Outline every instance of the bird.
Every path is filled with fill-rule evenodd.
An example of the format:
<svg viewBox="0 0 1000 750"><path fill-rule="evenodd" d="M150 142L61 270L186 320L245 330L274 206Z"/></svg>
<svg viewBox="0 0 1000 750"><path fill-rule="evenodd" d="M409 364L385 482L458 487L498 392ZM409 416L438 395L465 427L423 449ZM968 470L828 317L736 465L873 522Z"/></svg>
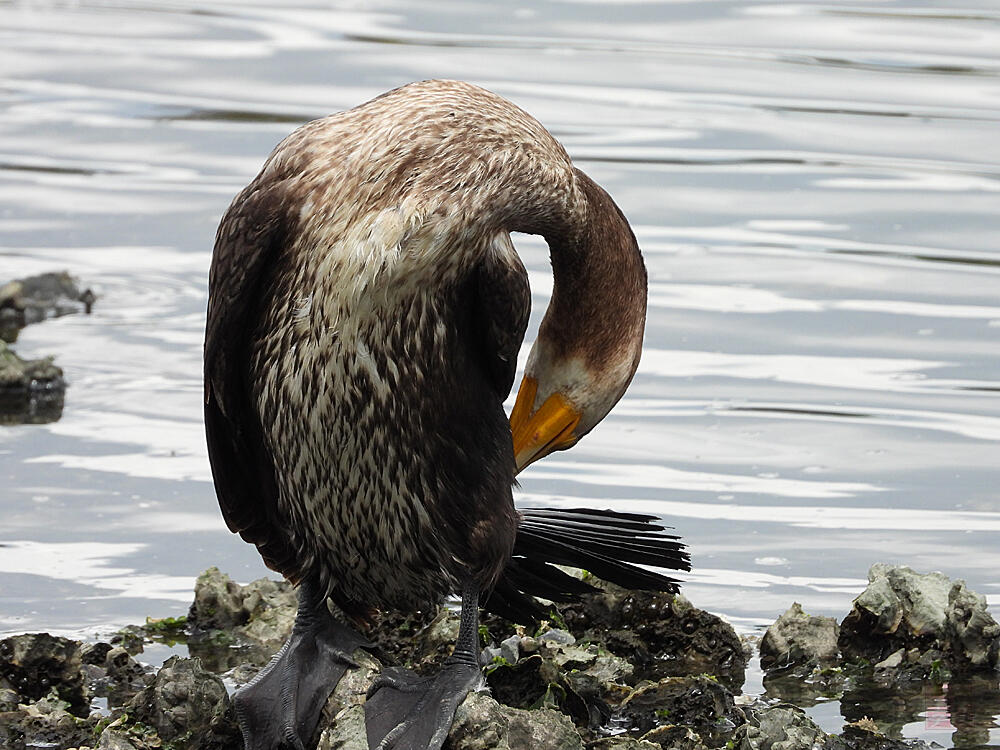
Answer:
<svg viewBox="0 0 1000 750"><path fill-rule="evenodd" d="M351 109L304 124L277 145L255 178L235 197L218 226L211 264L204 355L204 412L209 456L219 505L229 529L256 546L265 564L298 586L298 613L289 640L256 679L235 693L236 714L247 750L307 747L316 732L323 703L369 641L361 632L377 610L408 612L437 606L451 595L461 596L461 624L453 652L430 678L388 665L376 678L364 704L369 747L384 750L438 750L465 695L483 685L478 630L479 607L519 622L534 622L547 611L538 600L571 601L593 587L556 566L575 566L623 586L674 592L679 580L644 567L689 570L688 551L654 516L594 509L515 508L512 488L521 469L587 435L622 397L639 364L646 313L646 270L631 225L609 195L574 164L561 144L533 117L507 99L470 83L431 79L402 86ZM541 234L549 246L554 286L509 417L503 404L512 390L531 305L528 276L509 233Z"/></svg>

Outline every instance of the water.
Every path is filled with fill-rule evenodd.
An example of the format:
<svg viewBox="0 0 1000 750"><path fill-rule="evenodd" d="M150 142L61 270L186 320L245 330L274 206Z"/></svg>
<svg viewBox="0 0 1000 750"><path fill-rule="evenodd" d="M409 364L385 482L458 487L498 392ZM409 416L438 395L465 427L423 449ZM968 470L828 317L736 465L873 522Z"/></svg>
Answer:
<svg viewBox="0 0 1000 750"><path fill-rule="evenodd" d="M215 225L232 196L250 179L274 144L298 123L354 104L409 80L438 76L470 79L518 102L554 131L580 166L610 191L633 223L650 271L650 313L644 358L630 392L603 426L570 452L551 457L524 473L519 500L569 506L583 503L662 514L690 543L695 567L685 588L692 601L728 617L743 632L757 631L797 600L811 613L844 616L874 561L899 562L964 578L1000 610L1000 473L1000 214L1000 9L996 4L688 2L410 3L120 2L0 2L0 280L66 267L101 295L92 315L67 317L24 329L16 348L22 356L56 355L71 384L60 422L0 430L0 633L46 630L90 637L145 617L183 614L197 572L215 564L243 581L266 574L254 550L227 532L216 508L202 436L200 362L207 270ZM536 325L550 286L545 248L537 238L516 237L532 277ZM949 745L952 731L926 719L904 730ZM830 730L840 727L835 703L814 712Z"/></svg>

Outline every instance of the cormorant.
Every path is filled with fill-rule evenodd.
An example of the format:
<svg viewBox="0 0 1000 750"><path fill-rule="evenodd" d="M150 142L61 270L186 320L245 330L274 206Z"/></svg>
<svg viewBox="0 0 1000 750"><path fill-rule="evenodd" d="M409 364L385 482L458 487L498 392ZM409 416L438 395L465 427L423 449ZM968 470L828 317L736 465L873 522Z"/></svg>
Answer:
<svg viewBox="0 0 1000 750"><path fill-rule="evenodd" d="M256 545L266 564L300 586L298 615L291 638L261 675L233 698L247 749L302 748L315 732L322 705L366 640L354 630L377 608L407 611L438 604L450 593L462 596L461 627L454 652L432 679L391 667L382 671L366 701L367 734L372 748L439 749L462 697L482 683L477 628L479 606L525 623L543 612L533 596L564 602L591 588L552 565L578 566L624 586L671 591L677 582L632 563L687 570L683 547L648 516L592 510L515 510L511 490L518 470L553 451L570 447L604 418L626 389L639 362L646 308L646 272L634 235L612 198L573 164L560 144L528 113L489 91L456 81L423 81L391 91L360 106L304 125L280 142L252 182L236 196L219 225L212 261L205 349L205 414L209 453L219 502L228 527ZM555 284L509 422L504 412L531 306L527 275L510 239L511 230L543 235L550 249ZM347 616L331 616L328 598Z"/></svg>

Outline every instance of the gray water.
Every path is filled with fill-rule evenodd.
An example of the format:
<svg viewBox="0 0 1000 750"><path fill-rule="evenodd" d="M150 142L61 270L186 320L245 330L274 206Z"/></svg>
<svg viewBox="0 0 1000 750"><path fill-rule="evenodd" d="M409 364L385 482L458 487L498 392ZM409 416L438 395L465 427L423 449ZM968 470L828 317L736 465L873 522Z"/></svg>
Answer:
<svg viewBox="0 0 1000 750"><path fill-rule="evenodd" d="M643 360L631 390L605 423L573 450L527 469L517 498L524 503L597 506L659 514L685 537L694 558L684 593L747 632L759 631L796 600L812 613L844 616L874 561L898 562L963 578L1000 610L1000 250L1000 6L995 2L780 3L776 2L315 2L0 2L0 281L66 267L100 295L92 316L70 316L26 328L15 347L22 356L55 355L71 383L60 422L0 429L0 634L38 629L94 638L127 623L185 612L196 573L213 564L244 581L266 574L254 550L229 534L217 512L202 434L200 360L207 271L215 226L232 196L250 179L274 144L300 122L351 106L412 79L463 77L511 98L539 118L564 143L578 165L607 188L633 223L650 271L650 314ZM535 326L550 287L546 251L540 239L517 236L532 278ZM906 726L906 733L950 744L950 733L929 721ZM827 704L824 726L839 728L836 704Z"/></svg>

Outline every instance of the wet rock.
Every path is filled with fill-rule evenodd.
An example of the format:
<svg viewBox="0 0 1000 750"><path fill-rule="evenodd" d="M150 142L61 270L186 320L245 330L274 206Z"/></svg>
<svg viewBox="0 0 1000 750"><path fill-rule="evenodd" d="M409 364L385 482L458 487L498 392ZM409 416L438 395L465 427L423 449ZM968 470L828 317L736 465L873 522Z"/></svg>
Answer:
<svg viewBox="0 0 1000 750"><path fill-rule="evenodd" d="M242 586L214 567L202 573L196 581L195 597L187 618L189 648L192 654L201 658L212 671L221 672L233 667L242 661L262 665L277 651L290 634L297 611L297 595L291 584L263 578Z"/></svg>
<svg viewBox="0 0 1000 750"><path fill-rule="evenodd" d="M9 282L0 286L0 339L9 342L15 341L19 329L46 319L79 312L90 312L96 297L90 289L81 291L74 278L64 271L46 273Z"/></svg>
<svg viewBox="0 0 1000 750"><path fill-rule="evenodd" d="M126 720L123 726L133 733L144 733L146 729L152 729L161 740L191 749L220 747L237 740L239 734L230 710L230 702L224 685L217 676L204 670L199 659L184 659L175 656L166 661L151 684L136 695L126 707Z"/></svg>
<svg viewBox="0 0 1000 750"><path fill-rule="evenodd" d="M720 618L693 606L684 597L655 592L629 591L596 579L590 580L601 589L598 593L582 595L580 602L563 606L562 613L568 628L576 638L602 644L610 651L628 660L635 668L635 679L657 680L662 677L707 674L715 675L731 690L738 691L743 682L748 656L733 628Z"/></svg>
<svg viewBox="0 0 1000 750"><path fill-rule="evenodd" d="M905 669L913 679L927 679L936 661L954 672L997 669L1000 648L1000 627L987 610L985 598L967 589L963 581L952 581L941 573L919 574L907 567L876 564L870 570L868 588L855 599L852 611L842 623L839 645L846 658L853 661L865 660L886 669L898 658L895 669Z"/></svg>
<svg viewBox="0 0 1000 750"><path fill-rule="evenodd" d="M110 707L118 707L126 704L152 681L152 676L144 667L134 660L124 648L114 647L108 651L105 657L104 667L107 683L107 689L104 694L108 697L108 703Z"/></svg>
<svg viewBox="0 0 1000 750"><path fill-rule="evenodd" d="M0 714L0 746L8 750L23 750L27 748L74 748L93 742L93 722L87 719L78 718L67 711L69 704L59 699L53 689L49 697L30 703L19 706L17 710Z"/></svg>
<svg viewBox="0 0 1000 750"><path fill-rule="evenodd" d="M459 614L445 606L431 611L413 611L405 613L387 611L376 614L371 630L365 634L374 644L378 652L392 662L408 665L418 673L425 674L436 671L438 656L444 657L451 653L458 630Z"/></svg>
<svg viewBox="0 0 1000 750"><path fill-rule="evenodd" d="M492 693L503 704L521 708L529 708L542 705L544 699L552 684L558 684L561 675L557 666L550 658L544 658L539 654L533 654L512 664L495 662L487 667L486 679Z"/></svg>
<svg viewBox="0 0 1000 750"><path fill-rule="evenodd" d="M471 693L459 707L445 746L450 750L519 750L523 748L534 748L550 750L584 750L582 739L570 720L558 711L543 709L528 711L503 706L484 693Z"/></svg>
<svg viewBox="0 0 1000 750"><path fill-rule="evenodd" d="M782 705L767 708L754 714L748 723L737 728L734 737L734 746L740 750L806 750L825 747L828 737L804 712L793 706Z"/></svg>
<svg viewBox="0 0 1000 750"><path fill-rule="evenodd" d="M78 716L87 716L89 703L83 680L80 643L69 639L41 633L15 636L0 641L0 688L7 688L17 692L24 702L36 701L54 691L58 699L66 702L70 710Z"/></svg>
<svg viewBox="0 0 1000 750"><path fill-rule="evenodd" d="M317 750L370 750L366 739L365 716L363 706L359 705L353 705L345 708L335 715L328 726L321 732L317 746Z"/></svg>
<svg viewBox="0 0 1000 750"><path fill-rule="evenodd" d="M339 735L343 735L343 729L339 727L342 713L353 707L363 707L367 693L374 679L382 668L381 663L364 649L357 649L352 656L359 668L347 670L324 706L320 727L328 726L338 728Z"/></svg>
<svg viewBox="0 0 1000 750"><path fill-rule="evenodd" d="M122 628L110 638L111 644L124 648L130 655L134 656L143 652L145 643L148 635L140 626L129 625Z"/></svg>
<svg viewBox="0 0 1000 750"><path fill-rule="evenodd" d="M2 713L16 710L21 699L19 695L15 690L8 688L0 687L0 713Z"/></svg>
<svg viewBox="0 0 1000 750"><path fill-rule="evenodd" d="M931 746L920 740L907 740L893 739L878 731L877 726L871 720L863 720L847 725L839 736L830 736L825 745L825 750L931 750Z"/></svg>
<svg viewBox="0 0 1000 750"><path fill-rule="evenodd" d="M54 365L51 357L32 360L21 359L4 341L0 341L0 424L44 423L59 420L63 408L66 384L61 369Z"/></svg>
<svg viewBox="0 0 1000 750"><path fill-rule="evenodd" d="M82 293L68 272L42 274L0 285L0 424L43 423L59 420L62 411L66 386L62 370L54 364L51 357L25 361L6 345L15 341L22 327L48 318L80 311L88 312L96 298L89 289Z"/></svg>
<svg viewBox="0 0 1000 750"><path fill-rule="evenodd" d="M103 730L98 742L97 750L140 750L131 740L128 734L111 728Z"/></svg>
<svg viewBox="0 0 1000 750"><path fill-rule="evenodd" d="M81 647L81 660L83 664L95 665L100 666L104 665L107 655L114 647L112 644L105 642L99 642L90 644L83 644Z"/></svg>
<svg viewBox="0 0 1000 750"><path fill-rule="evenodd" d="M808 615L802 609L800 604L795 603L772 625L768 628L760 644L761 665L765 672L780 671L810 672L816 667L834 666L838 663L839 651L838 643L839 627L834 618Z"/></svg>
<svg viewBox="0 0 1000 750"><path fill-rule="evenodd" d="M707 750L699 735L687 727L671 725L654 728L641 737L643 742L656 748L669 748L669 750Z"/></svg>
<svg viewBox="0 0 1000 750"><path fill-rule="evenodd" d="M576 639L572 634L565 630L559 629L548 629L536 636L537 640L542 643L546 643L558 645L572 645L576 643Z"/></svg>
<svg viewBox="0 0 1000 750"><path fill-rule="evenodd" d="M609 737L602 738L588 744L588 750L661 750L661 748L668 746L646 740L642 740L626 736ZM688 750L688 748L683 748L683 750Z"/></svg>
<svg viewBox="0 0 1000 750"><path fill-rule="evenodd" d="M196 581L194 600L189 610L188 621L194 627L206 630L229 629L245 624L250 618L249 610L244 606L245 589L216 567L212 567L201 574Z"/></svg>
<svg viewBox="0 0 1000 750"><path fill-rule="evenodd" d="M458 613L442 607L432 621L422 628L418 629L415 636L409 639L412 644L412 649L396 649L396 658L401 658L417 672L423 674L436 672L442 660L451 654L458 635L460 624L460 617ZM391 633L383 632L379 641L384 642L392 637ZM397 633L396 640L400 639Z"/></svg>
<svg viewBox="0 0 1000 750"><path fill-rule="evenodd" d="M732 731L735 726L744 721L743 713L734 706L733 695L720 683L706 676L664 678L655 683L641 684L621 705L621 715L632 727L640 732L647 732L658 726L677 725L692 728L704 735L720 736Z"/></svg>

